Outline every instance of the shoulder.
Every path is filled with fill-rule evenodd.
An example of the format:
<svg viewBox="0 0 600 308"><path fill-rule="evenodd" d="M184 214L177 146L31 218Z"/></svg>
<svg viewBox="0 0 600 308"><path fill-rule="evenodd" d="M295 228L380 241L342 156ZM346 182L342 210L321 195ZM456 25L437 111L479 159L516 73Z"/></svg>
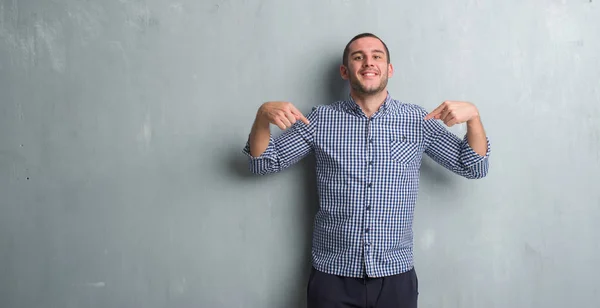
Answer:
<svg viewBox="0 0 600 308"><path fill-rule="evenodd" d="M395 109L397 114L399 115L412 116L420 118L424 118L428 113L428 112L425 108L420 105L413 103L407 102L403 102L398 100L394 100L396 104L397 108Z"/></svg>
<svg viewBox="0 0 600 308"><path fill-rule="evenodd" d="M431 119L425 120L425 118L430 112L422 106L414 103L399 102L396 109L397 111L397 117L411 122L416 124L418 123L423 129L424 133L428 135L435 134L446 131L444 127L435 119Z"/></svg>
<svg viewBox="0 0 600 308"><path fill-rule="evenodd" d="M314 106L312 110L318 110L322 112L341 111L346 107L347 103L346 101L338 100L340 101L335 101L331 103L327 104L323 104Z"/></svg>
<svg viewBox="0 0 600 308"><path fill-rule="evenodd" d="M345 110L347 102L343 101L334 101L334 102L327 104L314 105L310 110L310 114L318 115L319 114L329 114L333 113L342 112Z"/></svg>

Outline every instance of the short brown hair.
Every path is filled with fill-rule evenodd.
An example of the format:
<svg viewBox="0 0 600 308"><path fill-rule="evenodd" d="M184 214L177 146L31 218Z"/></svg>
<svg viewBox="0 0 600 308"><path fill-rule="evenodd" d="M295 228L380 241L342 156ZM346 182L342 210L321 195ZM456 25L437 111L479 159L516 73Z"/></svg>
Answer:
<svg viewBox="0 0 600 308"><path fill-rule="evenodd" d="M387 58L387 62L389 65L390 61L390 57L389 50L386 44L377 36L371 33L362 33L353 37L347 44L344 50L342 62L344 66L348 66L348 59L349 47L352 42L358 39L366 37L370 37L378 39L383 45L384 46Z"/></svg>

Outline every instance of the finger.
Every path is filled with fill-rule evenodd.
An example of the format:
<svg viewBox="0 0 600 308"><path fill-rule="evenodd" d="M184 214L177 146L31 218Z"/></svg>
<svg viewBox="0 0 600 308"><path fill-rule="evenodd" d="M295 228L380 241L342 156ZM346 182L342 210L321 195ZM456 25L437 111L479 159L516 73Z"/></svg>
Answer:
<svg viewBox="0 0 600 308"><path fill-rule="evenodd" d="M449 116L444 122L447 126L451 127L459 122L457 118L452 116Z"/></svg>
<svg viewBox="0 0 600 308"><path fill-rule="evenodd" d="M285 115L284 117L281 117L280 120L285 126L285 128L288 128L292 126L292 125Z"/></svg>
<svg viewBox="0 0 600 308"><path fill-rule="evenodd" d="M297 120L295 115L291 112L285 112L284 115L287 120L292 124L294 124Z"/></svg>
<svg viewBox="0 0 600 308"><path fill-rule="evenodd" d="M449 117L448 116L452 114L451 108L447 107L443 109L440 115L440 118L444 119Z"/></svg>
<svg viewBox="0 0 600 308"><path fill-rule="evenodd" d="M274 118L278 119L286 128L291 126L291 124L296 120L293 120L293 117L288 110L282 109L283 110L278 110L274 116Z"/></svg>
<svg viewBox="0 0 600 308"><path fill-rule="evenodd" d="M299 117L300 120L307 125L310 124L309 120L302 114L300 114Z"/></svg>
<svg viewBox="0 0 600 308"><path fill-rule="evenodd" d="M446 114L445 116L441 116L440 119L441 120L446 124L450 122L451 120L455 118L455 116L454 115L450 113L451 114Z"/></svg>
<svg viewBox="0 0 600 308"><path fill-rule="evenodd" d="M450 127L454 126L454 125L458 124L458 122L455 117L454 119L450 120L446 125Z"/></svg>
<svg viewBox="0 0 600 308"><path fill-rule="evenodd" d="M284 122L282 122L280 118L275 118L271 123L275 124L277 126L282 130L285 130L287 128Z"/></svg>
<svg viewBox="0 0 600 308"><path fill-rule="evenodd" d="M446 107L444 106L446 105L442 104L440 105L426 116L425 119L426 120L430 119L435 118L440 115L442 110Z"/></svg>
<svg viewBox="0 0 600 308"><path fill-rule="evenodd" d="M296 117L299 121L300 120L306 124L310 124L309 120L297 109L294 107L291 108L292 112Z"/></svg>

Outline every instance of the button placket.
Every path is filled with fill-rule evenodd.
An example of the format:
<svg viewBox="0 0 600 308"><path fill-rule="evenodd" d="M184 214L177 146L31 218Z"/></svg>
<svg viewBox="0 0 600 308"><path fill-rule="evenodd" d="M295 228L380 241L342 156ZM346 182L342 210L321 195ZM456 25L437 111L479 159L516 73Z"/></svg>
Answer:
<svg viewBox="0 0 600 308"><path fill-rule="evenodd" d="M375 143L375 139L373 135L373 119L369 118L366 123L367 127L366 128L367 134L366 138L367 142L366 171L366 190L365 194L364 215L364 228L363 232L365 255L365 263L368 260L369 250L371 243L369 235L370 231L371 205L370 206L373 194L373 187L374 185L372 175L373 177L373 172L374 160L373 155Z"/></svg>

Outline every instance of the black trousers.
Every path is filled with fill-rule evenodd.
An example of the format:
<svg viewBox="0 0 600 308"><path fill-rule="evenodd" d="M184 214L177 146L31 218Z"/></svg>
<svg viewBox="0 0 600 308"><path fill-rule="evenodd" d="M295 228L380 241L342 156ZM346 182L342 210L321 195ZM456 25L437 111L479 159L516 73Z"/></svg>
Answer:
<svg viewBox="0 0 600 308"><path fill-rule="evenodd" d="M407 272L397 275L380 278L351 278L328 274L312 268L307 288L307 308L416 308L418 295L418 280L414 268Z"/></svg>

